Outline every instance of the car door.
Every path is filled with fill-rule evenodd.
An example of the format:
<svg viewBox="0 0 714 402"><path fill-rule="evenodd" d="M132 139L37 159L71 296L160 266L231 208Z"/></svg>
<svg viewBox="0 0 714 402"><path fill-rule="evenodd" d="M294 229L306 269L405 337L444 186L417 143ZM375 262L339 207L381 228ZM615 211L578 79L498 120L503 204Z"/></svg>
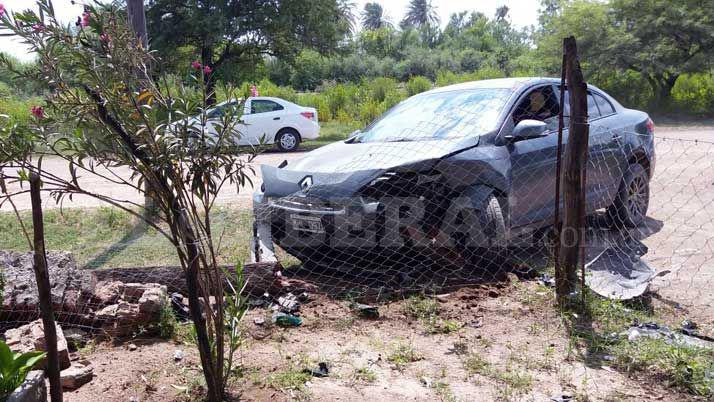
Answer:
<svg viewBox="0 0 714 402"><path fill-rule="evenodd" d="M257 98L251 98L246 108L247 114L244 115L243 120L246 125L246 136L240 140L242 145L256 145L260 143L261 138L264 138L264 143L273 143L278 130L282 127L282 120L284 113L284 107L273 100Z"/></svg>
<svg viewBox="0 0 714 402"><path fill-rule="evenodd" d="M548 130L543 137L523 140L507 144L511 165L511 188L509 199L511 226L515 228L535 224L544 220L551 218L554 210L555 172L557 149L558 105L553 86L547 85L530 89L525 92L512 113L513 126L517 125L518 116L524 108L529 108L530 96L533 91L540 91L546 95L546 103L550 110L547 120Z"/></svg>

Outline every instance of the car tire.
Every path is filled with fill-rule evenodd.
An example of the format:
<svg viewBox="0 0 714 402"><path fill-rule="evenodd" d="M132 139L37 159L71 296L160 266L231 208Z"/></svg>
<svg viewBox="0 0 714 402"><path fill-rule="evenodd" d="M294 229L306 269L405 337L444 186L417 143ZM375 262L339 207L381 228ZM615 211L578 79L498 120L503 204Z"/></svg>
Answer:
<svg viewBox="0 0 714 402"><path fill-rule="evenodd" d="M279 150L283 152L289 152L297 150L299 146L300 142L300 135L296 130L288 128L280 131L276 137L275 142Z"/></svg>
<svg viewBox="0 0 714 402"><path fill-rule="evenodd" d="M629 165L623 177L612 205L608 208L607 212L611 219L611 225L618 228L627 227L635 227L642 223L645 219L649 203L650 192L649 187L649 176L646 170L641 164L636 163Z"/></svg>
<svg viewBox="0 0 714 402"><path fill-rule="evenodd" d="M507 249L506 223L502 208L498 198L491 194L483 201L481 206L473 210L480 226L483 231L484 239L488 244L467 247L462 255L465 259L471 262L474 266L501 268L507 256Z"/></svg>

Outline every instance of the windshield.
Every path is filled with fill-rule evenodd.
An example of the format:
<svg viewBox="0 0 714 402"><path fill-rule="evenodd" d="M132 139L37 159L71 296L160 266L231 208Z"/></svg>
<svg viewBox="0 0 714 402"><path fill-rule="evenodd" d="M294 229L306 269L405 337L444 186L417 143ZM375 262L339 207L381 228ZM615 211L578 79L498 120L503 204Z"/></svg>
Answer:
<svg viewBox="0 0 714 402"><path fill-rule="evenodd" d="M417 95L402 102L387 112L363 131L355 141L359 142L385 142L447 139L471 136L479 136L495 129L498 117L511 93L511 89L480 88L482 89L451 91Z"/></svg>

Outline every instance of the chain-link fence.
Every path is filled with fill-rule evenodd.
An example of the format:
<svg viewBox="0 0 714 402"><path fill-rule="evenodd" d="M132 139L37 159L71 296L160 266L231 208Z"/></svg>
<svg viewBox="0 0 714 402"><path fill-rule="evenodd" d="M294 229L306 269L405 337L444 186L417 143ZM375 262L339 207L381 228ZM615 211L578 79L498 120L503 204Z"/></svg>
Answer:
<svg viewBox="0 0 714 402"><path fill-rule="evenodd" d="M414 293L436 295L471 286L504 282L510 273L548 285L553 274L554 222L556 207L556 166L568 140L568 102L565 98L563 143L558 146L559 83L555 81L507 80L446 88L411 98L344 142L328 145L287 163L263 167L253 200L253 218L247 210L223 218L221 261L228 264L251 255L258 263L244 266L255 307L275 302L289 313L279 298L289 292L318 294L333 299L382 304ZM714 314L711 286L714 190L710 172L714 166L714 144L703 129L690 136L658 134L647 114L626 109L595 87L588 94L590 130L585 191L587 203L584 284L607 299L631 299L653 289L657 297L684 310L681 315L709 321ZM64 326L120 337L162 332L170 317L188 318L182 272L162 251L170 247L157 237L147 243L144 230L134 237L128 227L118 226L128 234L110 247L117 253L158 253L164 264L157 264L157 259L137 257L120 270L111 266L111 257L86 256L79 265L67 254L53 253L49 257L53 301L58 321ZM37 318L37 300L32 280L31 254L2 253L3 291L2 327L13 328Z"/></svg>

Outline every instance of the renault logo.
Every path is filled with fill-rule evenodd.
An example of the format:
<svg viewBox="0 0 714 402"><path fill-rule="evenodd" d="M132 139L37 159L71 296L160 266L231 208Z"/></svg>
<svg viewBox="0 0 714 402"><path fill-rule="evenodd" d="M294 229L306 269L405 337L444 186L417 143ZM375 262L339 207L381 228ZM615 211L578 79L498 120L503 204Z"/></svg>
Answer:
<svg viewBox="0 0 714 402"><path fill-rule="evenodd" d="M299 184L300 184L300 186L303 191L307 191L313 184L313 180L312 176L307 176L301 180Z"/></svg>

